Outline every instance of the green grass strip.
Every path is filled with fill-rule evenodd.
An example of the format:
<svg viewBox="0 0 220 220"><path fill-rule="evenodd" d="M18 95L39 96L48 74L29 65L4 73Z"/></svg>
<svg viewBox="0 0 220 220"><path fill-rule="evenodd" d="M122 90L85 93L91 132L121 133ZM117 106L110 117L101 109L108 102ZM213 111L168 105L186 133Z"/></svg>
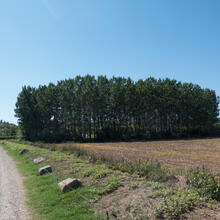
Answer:
<svg viewBox="0 0 220 220"><path fill-rule="evenodd" d="M90 187L85 187L83 186L77 189L71 191L67 193L61 193L57 183L53 176L51 175L38 176L37 170L38 168L27 156L23 155L24 156L19 155L20 147L9 145L3 145L3 148L8 151L8 153L16 162L18 168L20 172L24 177L24 185L26 189L27 199L27 204L29 209L30 215L32 219L51 220L61 219L64 220L76 219L79 220L94 220L103 219L103 217L95 215L91 208L91 204L80 196L80 194L89 199L90 200L96 200L98 196ZM24 146L27 148L27 145Z"/></svg>

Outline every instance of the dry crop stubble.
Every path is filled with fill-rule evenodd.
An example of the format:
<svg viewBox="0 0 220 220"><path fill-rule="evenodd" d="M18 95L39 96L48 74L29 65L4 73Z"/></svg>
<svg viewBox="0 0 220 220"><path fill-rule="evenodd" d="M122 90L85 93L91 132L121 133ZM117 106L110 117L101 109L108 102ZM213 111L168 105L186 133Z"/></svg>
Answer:
<svg viewBox="0 0 220 220"><path fill-rule="evenodd" d="M135 161L137 160L156 159L160 162L165 166L170 168L181 167L186 169L192 167L204 167L210 171L216 174L220 174L220 138L211 138L207 139L180 140L164 141L151 141L129 142L119 142L97 143L68 143L56 144L59 146L68 145L68 147L77 147L100 156L103 156L108 159L117 161L122 159Z"/></svg>

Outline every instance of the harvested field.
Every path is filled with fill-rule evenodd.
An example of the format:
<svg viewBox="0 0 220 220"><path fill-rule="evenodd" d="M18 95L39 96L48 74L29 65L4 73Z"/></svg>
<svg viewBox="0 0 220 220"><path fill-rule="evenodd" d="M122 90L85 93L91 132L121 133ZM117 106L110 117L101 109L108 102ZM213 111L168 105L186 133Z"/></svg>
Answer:
<svg viewBox="0 0 220 220"><path fill-rule="evenodd" d="M125 159L134 161L139 159L143 160L150 159L156 159L161 162L164 166L172 168L180 167L182 168L199 167L203 167L208 170L216 174L220 175L220 138L210 138L208 139L179 140L165 141L151 141L129 142L119 142L97 143L67 143L57 144L57 146L79 147L95 154L104 156L104 157L109 159L118 160Z"/></svg>

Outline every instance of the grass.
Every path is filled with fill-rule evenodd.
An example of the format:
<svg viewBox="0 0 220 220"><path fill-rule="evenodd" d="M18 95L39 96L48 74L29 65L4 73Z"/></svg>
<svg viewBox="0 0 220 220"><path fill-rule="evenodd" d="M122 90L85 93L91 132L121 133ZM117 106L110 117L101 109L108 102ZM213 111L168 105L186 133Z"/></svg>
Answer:
<svg viewBox="0 0 220 220"><path fill-rule="evenodd" d="M92 210L89 203L83 198L80 196L82 195L90 200L96 200L99 196L97 192L93 191L91 187L86 187L84 186L70 192L66 193L62 193L58 187L56 180L53 175L47 175L41 176L37 175L37 171L38 167L33 164L33 163L27 155L21 156L19 153L21 146L18 147L9 145L9 146L4 145L4 149L8 151L8 154L16 161L19 170L25 178L24 180L24 184L27 190L28 202L28 207L31 212L31 216L35 219L46 219L50 220L61 219L92 219L101 219L101 216L96 216ZM37 149L34 150L38 151Z"/></svg>
<svg viewBox="0 0 220 220"><path fill-rule="evenodd" d="M40 144L31 145L31 143L22 144L4 141L4 147L13 158L17 161L19 170L25 177L24 184L27 189L28 203L33 219L106 219L105 207L111 207L119 218L125 215L129 219L151 219L156 216L160 218L171 219L179 219L184 213L189 212L200 202L206 202L208 205L211 200L220 201L220 184L219 179L208 173L202 170L196 169L185 171L180 168L170 170L161 166L159 162L155 160L148 160L144 161L138 160L134 161L122 160L117 161L105 158L101 156L77 147L67 146L48 145ZM79 178L83 183L82 187L67 193L61 193L58 187L56 177L60 181L68 177ZM38 168L48 164L52 165L56 178L52 175L47 175L41 176L37 175ZM183 176L187 183L183 188L178 189L172 186L172 180L174 185L177 183L172 178L176 175ZM45 157L46 161L39 165L33 164L32 160L40 156ZM107 200L111 197L112 191L114 193L115 202L109 204ZM19 151L24 148L30 150L23 156L19 155ZM120 209L120 205L125 206L120 202L121 198L127 206L124 211ZM152 212L153 209L157 211L149 218L148 212ZM94 207L99 207L99 212L95 212ZM149 210L146 211L142 209L149 206ZM129 195L127 199L122 197ZM96 214L101 212L101 215Z"/></svg>

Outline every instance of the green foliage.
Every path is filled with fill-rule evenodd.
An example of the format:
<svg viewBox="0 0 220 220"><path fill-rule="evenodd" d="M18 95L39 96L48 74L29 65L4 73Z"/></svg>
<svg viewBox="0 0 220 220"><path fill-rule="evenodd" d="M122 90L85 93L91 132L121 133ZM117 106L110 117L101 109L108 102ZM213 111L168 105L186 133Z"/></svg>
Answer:
<svg viewBox="0 0 220 220"><path fill-rule="evenodd" d="M114 162L112 163L111 166L113 169L119 170L123 172L126 172L132 174L135 172L134 164L131 162L126 160L122 160L124 161Z"/></svg>
<svg viewBox="0 0 220 220"><path fill-rule="evenodd" d="M7 122L2 122L4 121L0 120L0 139L6 139L15 138L18 130L18 126L15 125Z"/></svg>
<svg viewBox="0 0 220 220"><path fill-rule="evenodd" d="M161 167L161 165L159 162L152 160L148 161L146 161L144 162L138 161L135 165L135 169L137 173L139 176L143 176L147 178L148 180L157 181L163 182L168 180L169 176L169 174L167 170Z"/></svg>
<svg viewBox="0 0 220 220"><path fill-rule="evenodd" d="M146 185L151 187L156 190L159 189L164 189L165 187L165 185L161 183L157 182L150 181L146 183Z"/></svg>
<svg viewBox="0 0 220 220"><path fill-rule="evenodd" d="M139 187L139 183L137 182L133 182L128 185L130 189L133 189L134 190L138 188Z"/></svg>
<svg viewBox="0 0 220 220"><path fill-rule="evenodd" d="M106 168L102 169L100 169L94 173L93 178L96 180L101 179L106 176L106 175L111 173L111 170L110 170Z"/></svg>
<svg viewBox="0 0 220 220"><path fill-rule="evenodd" d="M160 189L155 191L148 195L149 198L154 198L152 199L159 197L165 198L175 193L175 191L171 189L167 188L162 188Z"/></svg>
<svg viewBox="0 0 220 220"><path fill-rule="evenodd" d="M119 188L121 185L122 187L122 184L119 177L115 176L113 176L105 178L105 181L107 184L104 188L99 191L99 194L107 194L112 192Z"/></svg>
<svg viewBox="0 0 220 220"><path fill-rule="evenodd" d="M78 195L78 192L95 202L103 196L116 190L122 185L122 180L124 184L128 184L128 188L135 189L140 185L140 190L142 190L142 184L152 188L154 192L146 194L146 201L155 202L162 200L162 202L157 210L157 215L166 219L180 219L182 214L193 209L199 201L206 202L215 199L219 201L219 181L211 175L197 169L190 170L187 174L187 183L189 188L177 191L166 187L166 183L156 182L166 180L173 176L168 171L162 168L160 164L156 161L137 161L133 163L126 161L111 163L104 164L99 161L96 163L89 163L88 158L83 158L81 157L91 155L82 153L78 158L75 151L70 154L69 147L61 149L57 147L57 150L52 152L48 150L54 145L47 145L45 150L43 147L45 144L36 143L32 146L28 144L19 144L15 141L11 142L7 141L2 141L4 147L18 162L19 169L25 177L25 183L28 190L28 194L30 199L29 204L32 210L37 214L36 219L103 219L96 217L90 208L90 205ZM54 171L55 175L62 179L65 178L74 172L74 176L81 179L84 183L83 177L91 176L89 179L85 178L85 183L91 180L92 186L88 187L83 186L76 191L63 195L57 188L57 183L53 180L51 175L41 176L36 176L37 168L29 158L32 157L44 156L49 161L57 161L59 165ZM129 212L134 214L137 218L142 211L143 204L138 202L128 207ZM30 153L20 157L19 153L22 148L28 149ZM132 179L137 182L129 182L131 176L128 174L133 174ZM122 173L118 168L129 173ZM59 152L64 150L65 153ZM147 187L146 191L150 190Z"/></svg>
<svg viewBox="0 0 220 220"><path fill-rule="evenodd" d="M91 192L97 193L97 194L101 196L106 194L111 193L116 190L121 186L122 186L122 184L120 178L121 177L115 176L110 176L103 179L105 185L101 187L97 188L91 188Z"/></svg>
<svg viewBox="0 0 220 220"><path fill-rule="evenodd" d="M194 169L190 169L187 173L186 178L187 176L187 184L193 188L189 189L184 189L180 190L173 196L168 199L164 200L157 212L159 216L167 217L171 219L177 218L178 219L180 215L191 209L195 206L197 202L202 201L206 201L212 199L220 201L220 181L210 174L200 170L198 168ZM151 198L155 198L158 196L166 197L174 193L164 188L152 193Z"/></svg>
<svg viewBox="0 0 220 220"><path fill-rule="evenodd" d="M180 215L190 210L194 207L197 202L202 201L205 199L201 198L197 191L193 191L188 189L182 189L184 190L179 190L175 196L173 196L170 198L169 199L165 198L161 204L161 206L156 210L158 217L163 217L171 219L179 219Z"/></svg>
<svg viewBox="0 0 220 220"><path fill-rule="evenodd" d="M159 162L155 161L156 160L141 161L137 161L134 163L127 161L123 161L112 164L112 168L121 170L123 172L127 172L131 174L135 173L139 175L139 177L144 177L148 180L155 181L164 182L168 180L171 176L167 169L164 169Z"/></svg>
<svg viewBox="0 0 220 220"><path fill-rule="evenodd" d="M95 171L94 167L87 167L89 168L85 168L82 172L83 176L86 177L87 177L93 174Z"/></svg>
<svg viewBox="0 0 220 220"><path fill-rule="evenodd" d="M62 152L67 152L71 154L74 154L78 157L88 156L88 152L87 152L81 148L80 148L76 146L73 147L73 146L64 145L64 146L59 147L59 150Z"/></svg>
<svg viewBox="0 0 220 220"><path fill-rule="evenodd" d="M150 181L146 183L146 186L150 186L154 191L148 195L149 198L153 198L162 197L164 198L171 195L175 193L175 191L169 188L166 188L166 187L163 183L151 181Z"/></svg>
<svg viewBox="0 0 220 220"><path fill-rule="evenodd" d="M197 190L201 196L204 196L209 197L218 201L220 201L220 181L218 180L212 175L202 171L197 168L198 169L192 169L188 171L187 176L187 184L197 189Z"/></svg>
<svg viewBox="0 0 220 220"><path fill-rule="evenodd" d="M177 137L207 134L212 131L217 121L218 111L218 101L214 90L204 89L191 83L183 83L168 79L155 79L151 77L145 80L138 80L136 83L129 78L115 77L108 79L104 76L95 77L87 74L85 77L77 76L73 79L59 81L56 85L52 84L35 88L28 86L24 86L17 99L15 112L22 130L22 135L26 140L37 141L43 141L84 140L89 140L93 139L98 140L146 138Z"/></svg>
<svg viewBox="0 0 220 220"><path fill-rule="evenodd" d="M92 175L93 176L93 180L98 180L103 178L107 175L113 172L109 169L108 169L106 165L96 165L96 166L85 168L82 172L83 176L88 176Z"/></svg>
<svg viewBox="0 0 220 220"><path fill-rule="evenodd" d="M24 138L23 137L22 129L20 128L17 129L16 138L19 142L20 141Z"/></svg>

